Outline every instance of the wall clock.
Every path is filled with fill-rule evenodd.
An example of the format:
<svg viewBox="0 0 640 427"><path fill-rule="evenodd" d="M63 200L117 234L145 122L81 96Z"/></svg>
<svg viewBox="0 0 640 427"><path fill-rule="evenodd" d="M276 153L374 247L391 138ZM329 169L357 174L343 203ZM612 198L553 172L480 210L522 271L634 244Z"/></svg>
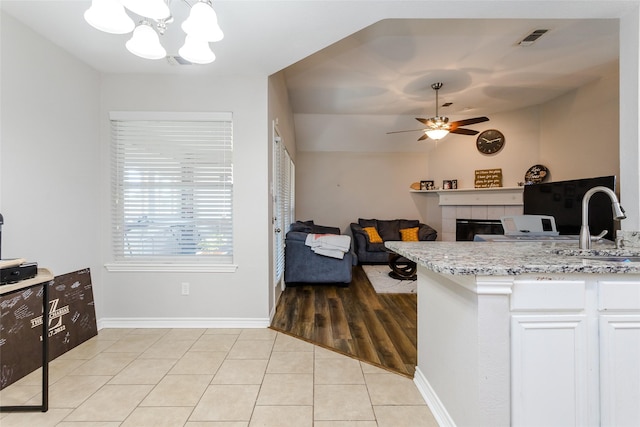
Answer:
<svg viewBox="0 0 640 427"><path fill-rule="evenodd" d="M505 143L505 138L503 134L498 130L494 129L490 129L482 132L477 136L476 144L478 151L484 154L492 154L496 153L502 149Z"/></svg>

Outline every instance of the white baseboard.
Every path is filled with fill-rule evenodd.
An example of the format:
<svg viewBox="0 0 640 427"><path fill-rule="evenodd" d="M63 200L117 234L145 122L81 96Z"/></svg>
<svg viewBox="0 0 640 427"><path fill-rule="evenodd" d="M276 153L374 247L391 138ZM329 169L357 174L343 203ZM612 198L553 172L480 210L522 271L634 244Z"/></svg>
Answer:
<svg viewBox="0 0 640 427"><path fill-rule="evenodd" d="M230 328L234 329L239 328L268 328L271 321L267 318L104 318L97 321L98 330L106 328L216 328L220 329L225 328Z"/></svg>
<svg viewBox="0 0 640 427"><path fill-rule="evenodd" d="M414 382L431 411L439 426L446 427L455 427L456 425L446 409L429 383L427 379L417 366L414 376Z"/></svg>

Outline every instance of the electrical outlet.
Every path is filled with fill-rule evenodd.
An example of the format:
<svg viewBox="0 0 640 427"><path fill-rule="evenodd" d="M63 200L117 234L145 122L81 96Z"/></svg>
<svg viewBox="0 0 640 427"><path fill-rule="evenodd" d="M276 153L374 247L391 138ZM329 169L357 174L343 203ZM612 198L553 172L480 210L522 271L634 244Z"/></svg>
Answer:
<svg viewBox="0 0 640 427"><path fill-rule="evenodd" d="M183 282L181 285L181 294L184 296L189 295L190 289L190 284L187 282Z"/></svg>

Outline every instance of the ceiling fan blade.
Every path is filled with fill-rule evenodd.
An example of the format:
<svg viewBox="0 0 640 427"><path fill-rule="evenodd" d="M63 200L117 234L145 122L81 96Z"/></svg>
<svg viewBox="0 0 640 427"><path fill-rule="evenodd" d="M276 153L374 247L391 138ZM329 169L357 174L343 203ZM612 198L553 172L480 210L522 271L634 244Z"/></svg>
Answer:
<svg viewBox="0 0 640 427"><path fill-rule="evenodd" d="M421 118L417 118L415 119L422 123L426 125L428 124L429 119Z"/></svg>
<svg viewBox="0 0 640 427"><path fill-rule="evenodd" d="M475 135L479 133L479 132L474 130L462 128L457 128L449 131L451 133L466 135Z"/></svg>
<svg viewBox="0 0 640 427"><path fill-rule="evenodd" d="M398 133L411 132L420 131L424 131L424 129L414 129L412 130L407 130L393 131L385 133L387 134L393 134Z"/></svg>
<svg viewBox="0 0 640 427"><path fill-rule="evenodd" d="M423 140L428 139L428 135L427 134L423 134L418 140L418 141L422 141Z"/></svg>
<svg viewBox="0 0 640 427"><path fill-rule="evenodd" d="M478 117L467 119L456 121L450 123L451 127L454 129L460 126L472 125L473 124L489 121L488 117L482 117Z"/></svg>

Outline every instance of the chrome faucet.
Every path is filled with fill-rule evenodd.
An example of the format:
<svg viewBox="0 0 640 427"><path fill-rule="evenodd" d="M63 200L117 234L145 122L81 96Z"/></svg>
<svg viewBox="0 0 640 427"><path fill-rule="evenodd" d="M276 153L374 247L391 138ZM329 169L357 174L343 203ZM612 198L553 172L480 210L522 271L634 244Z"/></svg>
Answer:
<svg viewBox="0 0 640 427"><path fill-rule="evenodd" d="M591 249L591 237L588 222L588 207L591 196L598 192L604 192L610 197L612 204L613 218L616 220L621 220L626 218L625 212L618 200L614 192L609 188L602 186L597 186L588 190L585 194L582 201L582 223L579 238L579 249ZM606 234L606 229L604 234Z"/></svg>

